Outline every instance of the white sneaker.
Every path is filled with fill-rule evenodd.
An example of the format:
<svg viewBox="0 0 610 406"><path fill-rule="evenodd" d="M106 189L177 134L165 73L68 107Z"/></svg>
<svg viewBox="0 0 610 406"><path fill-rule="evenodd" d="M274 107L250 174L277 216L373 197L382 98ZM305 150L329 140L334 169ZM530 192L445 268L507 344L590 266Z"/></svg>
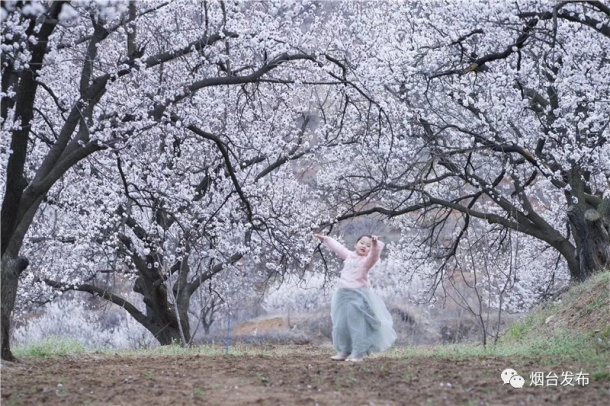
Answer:
<svg viewBox="0 0 610 406"><path fill-rule="evenodd" d="M345 359L345 361L352 362L363 362L363 356L359 355L351 355Z"/></svg>
<svg viewBox="0 0 610 406"><path fill-rule="evenodd" d="M331 360L339 361L343 361L347 359L348 358L348 354L339 353L334 356L331 357Z"/></svg>

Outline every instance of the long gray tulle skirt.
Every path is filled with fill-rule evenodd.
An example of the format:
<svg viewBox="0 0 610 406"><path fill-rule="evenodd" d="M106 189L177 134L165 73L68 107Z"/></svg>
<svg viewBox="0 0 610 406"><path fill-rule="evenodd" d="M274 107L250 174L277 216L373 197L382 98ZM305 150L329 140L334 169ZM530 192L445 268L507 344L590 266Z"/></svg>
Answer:
<svg viewBox="0 0 610 406"><path fill-rule="evenodd" d="M393 327L392 317L382 300L369 288L361 288L359 289L338 289L333 295L332 299L331 316L333 324L332 339L335 350L339 353L359 355L364 355L374 352L385 351L394 343L397 337Z"/></svg>

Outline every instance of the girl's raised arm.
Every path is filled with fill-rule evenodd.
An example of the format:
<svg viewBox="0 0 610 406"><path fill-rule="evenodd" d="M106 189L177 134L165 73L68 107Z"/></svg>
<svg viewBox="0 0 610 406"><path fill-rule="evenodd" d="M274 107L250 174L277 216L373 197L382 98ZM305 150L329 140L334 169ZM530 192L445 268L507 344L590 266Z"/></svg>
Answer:
<svg viewBox="0 0 610 406"><path fill-rule="evenodd" d="M369 268L373 267L379 258L382 250L385 244L379 240L377 236L373 236L372 241L372 246L370 251L367 256L365 263L365 268Z"/></svg>
<svg viewBox="0 0 610 406"><path fill-rule="evenodd" d="M325 245L330 249L336 253L341 259L346 259L349 255L352 252L343 245L331 237L327 236L323 236L318 234L315 234L316 237L320 239L323 243Z"/></svg>

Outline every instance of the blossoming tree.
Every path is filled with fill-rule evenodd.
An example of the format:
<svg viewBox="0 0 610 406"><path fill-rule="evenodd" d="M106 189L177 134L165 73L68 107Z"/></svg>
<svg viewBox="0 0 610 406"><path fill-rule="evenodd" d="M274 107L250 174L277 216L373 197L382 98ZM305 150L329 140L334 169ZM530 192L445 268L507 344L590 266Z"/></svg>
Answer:
<svg viewBox="0 0 610 406"><path fill-rule="evenodd" d="M336 201L346 209L339 219L372 214L387 216L407 228L426 226L428 233L420 237L429 254L438 257L445 266L459 251L466 228L488 222L499 247L510 231L525 234L540 252L553 247L560 267L566 265L572 279L579 282L610 263L610 147L607 141L610 112L609 62L610 30L610 10L603 2L562 2L554 5L530 1L515 3L462 3L382 4L369 8L356 4L344 6L355 18L357 42L350 42L348 53L358 62L352 73L377 103L379 114L362 129L375 135L343 162L356 163L327 171L325 184L343 184ZM436 282L443 276L440 266Z"/></svg>
<svg viewBox="0 0 610 406"><path fill-rule="evenodd" d="M37 273L29 276L60 289L78 289L94 292L124 307L164 342L188 335L187 326L176 321L184 318L189 297L207 279L241 257L254 237L260 252L249 253L256 260L264 253L273 265L284 269L299 259L308 228L319 211L304 199L304 190L295 177L295 167L286 165L321 148L341 144L330 130L335 126L332 116L312 132L310 112L332 111L343 93L329 97L329 89L343 84L344 65L308 39L322 26L312 8L295 4L276 7L268 3L106 2L7 2L2 5L3 64L2 135L11 148L4 151L6 173L2 212L2 358L11 359L8 336L19 276L27 261L19 253L37 215L40 234L30 243L47 241L64 262L57 267L45 266L44 257L37 257ZM135 289L142 294L147 308L144 313L122 299L87 283L95 271L116 266L125 257L135 278ZM43 251L30 244L29 254ZM189 269L204 263L193 276ZM43 224L60 226L42 230Z"/></svg>

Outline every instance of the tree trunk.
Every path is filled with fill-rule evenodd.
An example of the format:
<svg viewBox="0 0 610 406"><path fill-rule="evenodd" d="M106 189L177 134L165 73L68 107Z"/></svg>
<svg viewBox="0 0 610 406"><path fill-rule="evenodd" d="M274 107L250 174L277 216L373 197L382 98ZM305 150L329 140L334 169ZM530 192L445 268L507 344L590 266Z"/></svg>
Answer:
<svg viewBox="0 0 610 406"><path fill-rule="evenodd" d="M156 338L161 345L170 345L182 342L182 340L179 328L169 325L164 328L155 334Z"/></svg>
<svg viewBox="0 0 610 406"><path fill-rule="evenodd" d="M161 306L147 307L147 314L151 328L145 325L154 335L161 345L170 345L178 343L182 343L182 336L173 305L169 305L165 311ZM190 331L190 327L187 315L187 309L183 309L183 306L179 306L178 311L182 328L182 332L184 335L184 339L188 344L191 340Z"/></svg>
<svg viewBox="0 0 610 406"><path fill-rule="evenodd" d="M578 261L578 265L577 269L570 269L572 278L580 282L585 280L596 272L610 266L610 200L604 199L598 208L588 207L583 204L576 204L570 207L568 211L568 217L576 244L576 257Z"/></svg>
<svg viewBox="0 0 610 406"><path fill-rule="evenodd" d="M215 320L215 315L217 311L217 305L216 298L213 295L208 305L204 306L201 312L200 319L204 329L205 336L209 336L211 326ZM211 283L209 286L209 293L212 295L214 294L212 290Z"/></svg>
<svg viewBox="0 0 610 406"><path fill-rule="evenodd" d="M145 272L140 271L137 279L134 285L134 291L143 295L143 299L146 306L147 323L143 324L155 337L161 345L169 345L176 342L182 342L179 324L174 305L169 302L167 288L163 281L162 275L156 268L148 269L146 268ZM190 327L188 317L188 300L182 300L178 297L178 313L186 342L190 342Z"/></svg>
<svg viewBox="0 0 610 406"><path fill-rule="evenodd" d="M19 277L29 264L27 258L18 255L22 245L25 235L42 200L41 196L30 208L24 215L6 244L2 255L1 266L1 296L0 300L1 304L1 358L7 360L14 360L10 347L10 333L11 317L15 304Z"/></svg>
<svg viewBox="0 0 610 406"><path fill-rule="evenodd" d="M582 282L596 272L610 265L610 199L604 198L588 199L586 193L590 192L587 187L581 167L575 166L570 171L569 181L570 189L566 194L569 206L567 213L570 227L576 246L575 258L578 263L578 267L570 266L571 279Z"/></svg>
<svg viewBox="0 0 610 406"><path fill-rule="evenodd" d="M7 118L9 106L14 108L14 121L20 125L11 130L11 151L6 168L6 184L0 214L0 230L1 272L1 358L7 360L14 360L10 347L10 328L12 312L14 308L19 277L28 265L28 259L18 256L24 238L44 194L32 195L25 205L23 195L28 185L24 173L25 164L27 159L29 134L31 130L31 122L34 116L34 107L38 83L38 73L42 66L44 58L48 51L47 44L58 22L58 17L65 2L51 2L39 20L42 24L37 27L33 16L30 24L25 33L27 37L36 39L31 47L28 41L28 50L32 53L28 69L22 70L17 76L10 65L1 78L3 91L10 87L16 92L14 99L2 100L1 113L2 118ZM2 62L6 61L3 53Z"/></svg>
<svg viewBox="0 0 610 406"><path fill-rule="evenodd" d="M29 261L23 257L12 258L7 254L2 257L1 281L0 279L1 287L1 359L9 361L15 361L10 348L10 334L11 316L15 305L18 282L21 273L27 268Z"/></svg>
<svg viewBox="0 0 610 406"><path fill-rule="evenodd" d="M159 306L147 306L146 315L146 321L140 321L143 326L149 330L161 345L170 345L178 343L182 343L182 337L172 304L166 310L162 310ZM180 320L181 320L184 337L187 343L191 340L189 323L188 318L185 313L179 307Z"/></svg>

